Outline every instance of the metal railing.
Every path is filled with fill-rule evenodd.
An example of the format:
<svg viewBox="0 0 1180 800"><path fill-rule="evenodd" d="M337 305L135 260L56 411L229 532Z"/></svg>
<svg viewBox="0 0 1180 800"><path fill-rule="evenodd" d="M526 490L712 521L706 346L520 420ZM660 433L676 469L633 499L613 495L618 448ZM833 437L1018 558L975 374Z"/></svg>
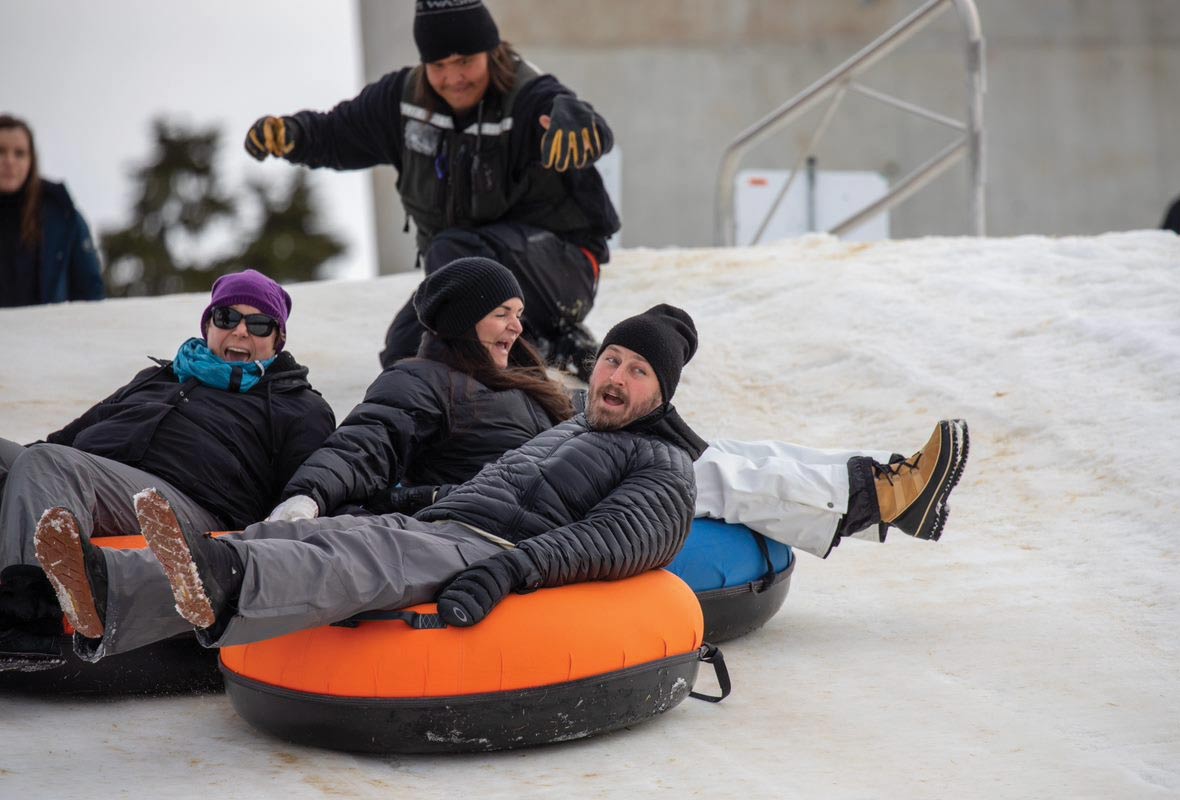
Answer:
<svg viewBox="0 0 1180 800"><path fill-rule="evenodd" d="M844 97L851 91L959 131L961 135L947 147L894 184L885 195L831 228L829 232L839 236L905 200L963 157L968 157L970 226L975 235L985 235L985 196L983 118L983 94L985 90L983 42L978 13L973 0L930 0L823 78L737 136L727 147L719 168L716 188L715 231L717 243L728 246L735 244L734 183L741 157L754 145L787 126L826 99L832 98L808 143L756 231L752 244L757 244L800 170L810 157ZM958 11L966 33L966 66L968 83L966 121L961 122L857 83L855 79L952 6Z"/></svg>

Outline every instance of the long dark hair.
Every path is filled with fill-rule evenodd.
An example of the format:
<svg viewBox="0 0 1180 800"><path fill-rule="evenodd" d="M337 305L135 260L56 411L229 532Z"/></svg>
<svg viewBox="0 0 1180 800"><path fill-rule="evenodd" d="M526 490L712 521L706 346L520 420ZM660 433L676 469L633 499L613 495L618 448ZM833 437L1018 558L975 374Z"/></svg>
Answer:
<svg viewBox="0 0 1180 800"><path fill-rule="evenodd" d="M509 42L501 41L497 47L487 52L488 56L489 88L505 95L514 87L516 78L516 66L521 57ZM446 104L434 90L427 79L424 64L416 72L417 77L412 89L411 97L414 104L427 109L430 113L434 113Z"/></svg>
<svg viewBox="0 0 1180 800"><path fill-rule="evenodd" d="M41 241L40 216L41 196L42 190L33 133L25 121L9 114L0 114L0 130L13 129L23 130L28 137L30 156L30 169L23 188L25 195L21 210L20 230L22 243L28 248L32 249L37 247Z"/></svg>
<svg viewBox="0 0 1180 800"><path fill-rule="evenodd" d="M547 375L543 359L534 347L522 338L518 338L509 352L508 367L497 367L486 348L475 336L473 330L468 338L444 338L427 331L423 335L417 357L437 361L471 377L485 386L496 391L519 389L541 406L552 423L556 424L572 417L574 413L573 405L562 384Z"/></svg>

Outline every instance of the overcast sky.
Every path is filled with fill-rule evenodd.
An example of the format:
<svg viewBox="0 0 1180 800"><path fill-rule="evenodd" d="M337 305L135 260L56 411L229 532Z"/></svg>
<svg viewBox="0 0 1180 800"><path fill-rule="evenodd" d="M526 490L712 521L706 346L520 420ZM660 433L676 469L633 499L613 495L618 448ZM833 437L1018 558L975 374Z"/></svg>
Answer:
<svg viewBox="0 0 1180 800"><path fill-rule="evenodd" d="M294 168L279 162L255 163L240 147L246 131L258 115L290 113L303 108L326 109L357 92L363 84L357 10L354 2L312 2L308 0L204 0L194 3L106 0L100 3L0 0L3 8L0 30L0 70L5 77L0 95L0 110L25 118L34 130L43 176L64 181L94 231L126 223L132 196L128 172L149 154L151 118L161 115L194 125L217 126L223 131L222 168L226 186L239 190L248 175L285 183ZM368 173L314 172L314 181L327 224L350 245L349 253L338 267L351 277L375 274Z"/></svg>

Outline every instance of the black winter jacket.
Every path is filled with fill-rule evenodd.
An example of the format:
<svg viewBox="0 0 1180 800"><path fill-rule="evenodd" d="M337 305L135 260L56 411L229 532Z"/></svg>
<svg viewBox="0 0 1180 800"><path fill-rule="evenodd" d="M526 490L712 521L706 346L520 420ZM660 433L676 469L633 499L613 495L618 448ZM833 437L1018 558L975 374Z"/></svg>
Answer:
<svg viewBox="0 0 1180 800"><path fill-rule="evenodd" d="M414 516L425 521L459 521L512 541L534 570L521 589L561 585L574 582L623 578L668 564L684 544L696 506L693 461L700 449L664 429L599 432L591 429L582 413L485 466L475 477ZM704 447L684 425L687 436ZM675 411L668 407L667 414L675 418Z"/></svg>
<svg viewBox="0 0 1180 800"><path fill-rule="evenodd" d="M231 392L205 386L192 378L180 384L168 360L140 372L131 382L46 439L52 443L66 445L137 468L168 481L216 517L229 529L239 529L264 518L278 500L279 492L296 469L334 429L334 416L329 405L307 380L308 370L283 351L255 387L246 393Z"/></svg>
<svg viewBox="0 0 1180 800"><path fill-rule="evenodd" d="M407 67L388 74L364 88L357 97L341 102L329 112L301 111L293 116L299 126L294 150L286 159L309 166L339 169L360 169L388 163L402 174L406 152L405 121L402 111L403 89L415 67ZM538 210L530 202L530 182L535 182L541 154L540 141L544 133L538 117L549 113L556 96L575 94L550 75L543 75L522 86L513 107L505 155L510 196L519 198L497 221L521 221L558 233L562 238L590 250L601 264L610 260L606 238L619 229L619 220L596 168L568 171L560 175L565 188L588 219L585 229L557 229L538 216ZM447 183L447 198L439 198L440 204L469 208L473 204L469 182ZM463 131L479 124L479 112L473 111L452 121L454 130ZM594 115L604 142L613 142L613 134L602 116ZM472 168L469 152L465 163L448 165L453 174L467 175ZM495 135L482 137L484 147L497 147ZM441 102L440 115L446 115L447 105Z"/></svg>
<svg viewBox="0 0 1180 800"><path fill-rule="evenodd" d="M283 498L299 494L311 496L325 515L347 504L361 504L394 484L425 485L462 483L476 473L479 469L552 425L544 410L521 390L494 391L471 377L434 360L417 358L400 361L380 374L367 391L363 401L349 413L341 425L301 467L283 490Z"/></svg>

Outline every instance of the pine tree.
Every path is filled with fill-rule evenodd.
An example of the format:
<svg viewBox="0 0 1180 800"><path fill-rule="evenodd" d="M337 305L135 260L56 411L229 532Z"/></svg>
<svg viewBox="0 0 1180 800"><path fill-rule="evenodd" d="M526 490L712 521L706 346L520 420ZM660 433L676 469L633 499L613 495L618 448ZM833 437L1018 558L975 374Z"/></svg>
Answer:
<svg viewBox="0 0 1180 800"><path fill-rule="evenodd" d="M274 192L265 182L250 182L247 197L258 208L256 228L244 236L241 232L241 203L221 188L215 165L221 137L217 129L190 130L158 118L153 122L154 148L148 162L131 173L137 188L131 223L123 229L102 231L100 239L105 258L104 278L111 297L206 291L221 274L252 267L282 282L316 279L323 263L345 252L344 242L319 228L313 191L305 170L298 169L287 187ZM185 247L225 227L232 232L229 253L218 256L199 255L200 248Z"/></svg>
<svg viewBox="0 0 1180 800"><path fill-rule="evenodd" d="M249 189L263 213L257 229L241 253L235 257L234 269L251 267L281 282L309 280L319 276L319 268L323 263L345 252L345 244L329 233L317 230L315 203L306 169L297 169L286 191L274 199L268 185L257 181L249 183Z"/></svg>
<svg viewBox="0 0 1180 800"><path fill-rule="evenodd" d="M234 201L219 187L214 164L220 136L215 129L189 131L171 125L163 119L153 121L154 149L149 162L133 171L137 197L132 212L132 221L125 229L102 232L101 245L105 255L104 279L110 296L156 295L184 291L197 291L210 285L213 278L201 272L201 265L180 262L176 254L176 238L179 231L196 236L217 220L234 218L237 210Z"/></svg>

